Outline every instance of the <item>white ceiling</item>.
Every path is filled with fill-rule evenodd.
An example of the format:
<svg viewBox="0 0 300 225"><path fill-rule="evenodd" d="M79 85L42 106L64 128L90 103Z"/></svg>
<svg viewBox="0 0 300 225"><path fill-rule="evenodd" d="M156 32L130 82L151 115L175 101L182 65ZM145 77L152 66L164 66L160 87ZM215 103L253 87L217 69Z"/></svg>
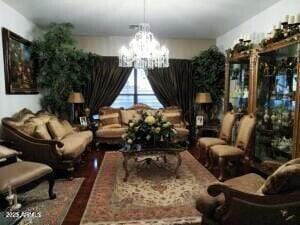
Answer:
<svg viewBox="0 0 300 225"><path fill-rule="evenodd" d="M280 0L146 0L146 22L151 23L151 30L157 37L182 38L214 38L226 32L279 1ZM122 36L133 35L134 31L128 29L128 25L143 22L143 0L42 0L2 0L41 27L51 22L72 22L75 26L75 33L82 35L95 35L104 36L113 35Z"/></svg>

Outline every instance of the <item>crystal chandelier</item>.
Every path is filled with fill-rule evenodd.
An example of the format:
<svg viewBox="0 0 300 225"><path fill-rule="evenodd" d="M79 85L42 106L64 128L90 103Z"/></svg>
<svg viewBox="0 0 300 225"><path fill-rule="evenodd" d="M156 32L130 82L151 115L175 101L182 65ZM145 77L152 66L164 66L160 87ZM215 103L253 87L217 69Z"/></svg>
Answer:
<svg viewBox="0 0 300 225"><path fill-rule="evenodd" d="M135 35L134 39L131 40L129 44L129 49L124 46L119 50L119 67L133 67L137 69L149 69L165 67L169 67L169 51L167 47L163 46L161 47L159 42L155 39L153 34L150 31L150 25L146 23L140 23L138 26L138 31ZM144 22L145 20L145 0L144 2Z"/></svg>

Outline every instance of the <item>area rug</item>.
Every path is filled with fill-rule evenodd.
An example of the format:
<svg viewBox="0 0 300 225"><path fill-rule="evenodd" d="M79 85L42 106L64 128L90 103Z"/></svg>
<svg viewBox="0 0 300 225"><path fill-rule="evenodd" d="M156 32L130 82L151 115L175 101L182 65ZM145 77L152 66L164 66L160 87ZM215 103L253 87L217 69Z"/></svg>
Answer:
<svg viewBox="0 0 300 225"><path fill-rule="evenodd" d="M61 225L77 193L83 182L84 178L76 178L72 180L57 180L54 187L54 191L57 197L53 200L49 200L48 193L48 182L44 182L35 188L30 191L23 194L18 195L19 200L22 205L21 212L24 216L24 218L21 223L21 225L25 225L29 224L34 225Z"/></svg>
<svg viewBox="0 0 300 225"><path fill-rule="evenodd" d="M195 202L201 191L207 188L209 184L216 181L216 178L207 170L187 151L181 153L182 159L182 164L178 172L180 178L176 179L173 172L177 162L176 157L168 156L166 164L163 160L155 160L155 163L145 164L135 162L134 160L129 162L129 168L131 172L127 182L123 182L124 174L124 170L122 166L123 156L117 152L109 152L105 154L99 173L96 179L85 211L81 221L81 225L105 225L138 224L154 224L158 225L185 224L199 224L201 221L201 215L195 208Z"/></svg>

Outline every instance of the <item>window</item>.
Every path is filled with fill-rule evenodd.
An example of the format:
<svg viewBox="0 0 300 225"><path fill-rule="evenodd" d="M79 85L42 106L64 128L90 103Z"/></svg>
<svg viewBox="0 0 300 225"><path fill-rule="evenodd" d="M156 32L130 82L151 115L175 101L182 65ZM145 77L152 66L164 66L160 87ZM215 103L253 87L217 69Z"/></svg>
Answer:
<svg viewBox="0 0 300 225"><path fill-rule="evenodd" d="M132 106L134 104L141 103L146 104L153 108L162 108L161 104L158 100L153 91L146 74L144 70L140 69L133 69L125 85L121 91L119 95L111 106L117 108L121 107L128 108Z"/></svg>

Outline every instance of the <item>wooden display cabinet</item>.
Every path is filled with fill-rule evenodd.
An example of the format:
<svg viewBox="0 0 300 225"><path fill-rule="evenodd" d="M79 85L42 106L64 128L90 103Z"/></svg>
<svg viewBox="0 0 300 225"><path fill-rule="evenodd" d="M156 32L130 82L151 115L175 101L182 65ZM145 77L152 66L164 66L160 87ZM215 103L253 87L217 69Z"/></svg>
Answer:
<svg viewBox="0 0 300 225"><path fill-rule="evenodd" d="M231 141L233 145L236 139L239 125L240 118L244 115L249 113L251 108L253 84L252 78L253 66L254 59L252 51L248 51L240 53L236 53L226 59L225 70L225 85L224 108L224 112L233 110L235 112L237 120L233 128Z"/></svg>
<svg viewBox="0 0 300 225"><path fill-rule="evenodd" d="M251 96L249 100L248 111L256 115L257 120L255 132L255 143L253 147L252 155L255 160L261 163L271 161L284 162L292 158L300 157L300 128L299 113L300 92L299 88L300 58L300 35L296 35L282 41L271 44L255 52L251 55L252 61L251 66L253 70L253 75L250 82Z"/></svg>
<svg viewBox="0 0 300 225"><path fill-rule="evenodd" d="M241 115L247 113L248 111L249 94L250 76L251 71L250 68L250 56L249 52L244 54L235 54L231 57L227 58L225 66L225 87L224 108L224 112L232 110L236 113Z"/></svg>

